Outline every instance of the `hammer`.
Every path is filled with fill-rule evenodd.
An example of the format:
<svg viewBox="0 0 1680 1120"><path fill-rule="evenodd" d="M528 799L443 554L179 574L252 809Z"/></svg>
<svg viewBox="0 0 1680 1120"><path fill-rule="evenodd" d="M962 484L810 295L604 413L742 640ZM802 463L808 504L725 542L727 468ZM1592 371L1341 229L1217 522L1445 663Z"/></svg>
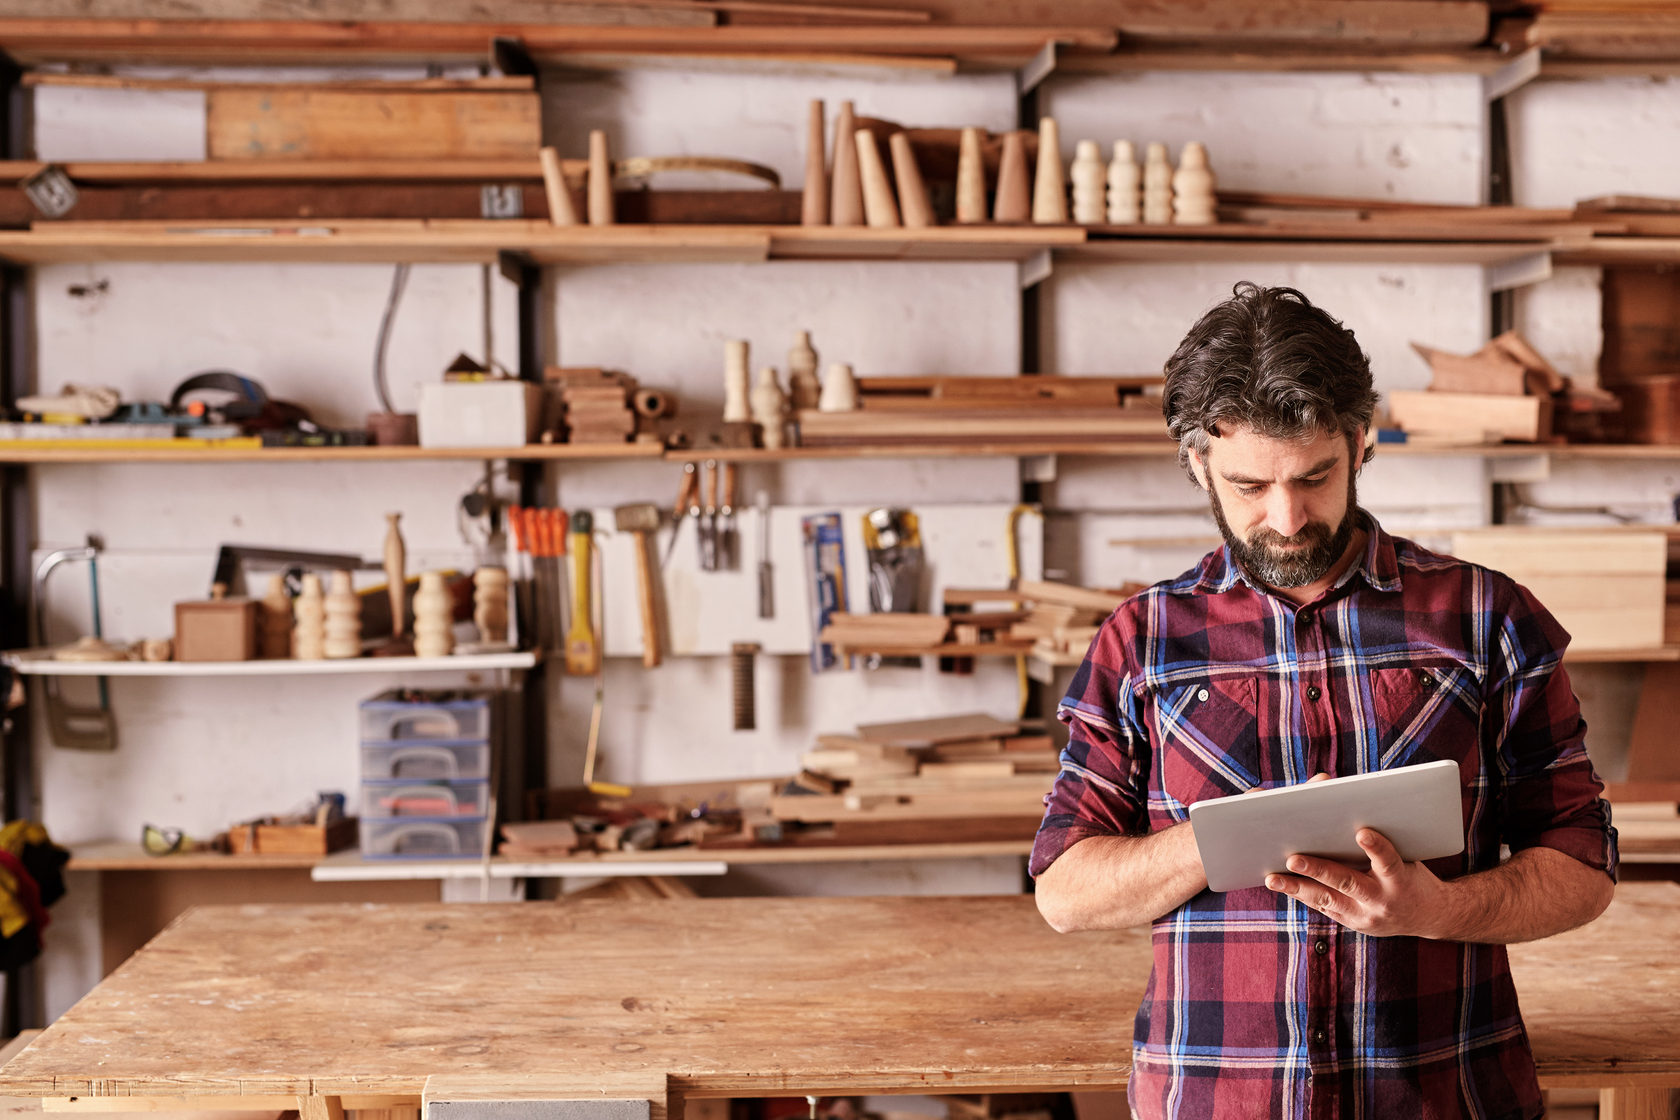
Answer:
<svg viewBox="0 0 1680 1120"><path fill-rule="evenodd" d="M616 530L633 534L637 560L639 601L642 621L643 665L649 668L659 666L661 660L652 584L653 575L649 549L649 535L657 531L661 518L659 508L651 503L633 503L616 507L615 512Z"/></svg>

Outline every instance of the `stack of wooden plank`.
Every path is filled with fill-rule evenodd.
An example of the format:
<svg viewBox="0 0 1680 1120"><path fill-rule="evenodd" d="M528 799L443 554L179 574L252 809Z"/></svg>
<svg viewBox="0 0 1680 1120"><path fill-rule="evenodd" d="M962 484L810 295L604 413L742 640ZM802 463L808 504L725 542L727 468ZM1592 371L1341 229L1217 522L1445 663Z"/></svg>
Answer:
<svg viewBox="0 0 1680 1120"><path fill-rule="evenodd" d="M1159 376L1118 377L1033 375L988 377L914 376L860 378L857 410L846 412L801 411L797 414L801 443L806 446L846 446L909 443L929 445L1093 444L1165 438L1165 427L1159 409Z"/></svg>
<svg viewBox="0 0 1680 1120"><path fill-rule="evenodd" d="M1458 355L1413 342L1413 348L1429 363L1433 378L1427 391L1390 391L1387 395L1391 417L1412 439L1437 440L1456 443L1545 442L1553 437L1554 406L1570 390L1570 383L1517 332L1509 330L1470 355Z"/></svg>
<svg viewBox="0 0 1680 1120"><path fill-rule="evenodd" d="M1024 616L1018 611L993 611L946 615L910 612L842 613L833 615L820 632L820 640L844 656L859 654L880 654L886 656L914 656L921 653L965 656L978 653L1003 655L1025 653L1031 646L1031 638L1012 633L1012 627Z"/></svg>
<svg viewBox="0 0 1680 1120"><path fill-rule="evenodd" d="M1135 586L1109 591L1047 581L1021 581L1017 592L1029 604L1026 617L1011 628L1011 636L1032 639L1035 653L1057 660L1085 653L1103 621L1131 594L1142 588Z"/></svg>
<svg viewBox="0 0 1680 1120"><path fill-rule="evenodd" d="M981 713L859 726L854 735L823 735L802 760L807 777L771 799L770 813L780 821L848 826L853 837L867 834L860 826L892 826L899 837L949 840L1031 836L1041 819L1043 801L1058 767L1058 755L1047 735L1023 734L1019 722L999 720Z"/></svg>
<svg viewBox="0 0 1680 1120"><path fill-rule="evenodd" d="M1612 434L1623 443L1680 444L1680 366L1675 357L1680 348L1680 274L1669 268L1605 268L1603 274L1603 345L1599 368L1599 384L1619 399L1623 409ZM1644 220L1664 227L1652 230L1657 236L1680 236L1680 200L1621 200L1617 204L1649 208Z"/></svg>
<svg viewBox="0 0 1680 1120"><path fill-rule="evenodd" d="M638 418L632 399L637 387L635 379L620 372L591 367L564 368L547 367L544 377L552 392L558 392L561 404L560 422L566 432L566 443L623 443L635 438L638 426Z"/></svg>

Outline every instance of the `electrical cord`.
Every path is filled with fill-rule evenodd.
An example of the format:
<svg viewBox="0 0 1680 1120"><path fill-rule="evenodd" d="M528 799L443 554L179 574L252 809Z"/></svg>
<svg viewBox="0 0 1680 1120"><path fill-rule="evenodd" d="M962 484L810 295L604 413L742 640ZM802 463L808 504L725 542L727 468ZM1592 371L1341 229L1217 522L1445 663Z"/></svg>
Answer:
<svg viewBox="0 0 1680 1120"><path fill-rule="evenodd" d="M387 351L391 327L407 281L410 265L406 263L399 263L395 267L386 306L383 313L376 342L373 373L374 387L382 407L387 414L396 414L396 410L391 402L385 368Z"/></svg>

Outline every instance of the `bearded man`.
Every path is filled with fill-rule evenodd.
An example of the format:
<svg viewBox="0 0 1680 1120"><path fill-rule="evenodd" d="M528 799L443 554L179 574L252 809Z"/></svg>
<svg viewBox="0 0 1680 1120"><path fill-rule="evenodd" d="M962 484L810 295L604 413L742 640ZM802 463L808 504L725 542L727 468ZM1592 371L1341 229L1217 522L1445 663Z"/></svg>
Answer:
<svg viewBox="0 0 1680 1120"><path fill-rule="evenodd" d="M1130 598L1103 624L1057 713L1071 733L1030 861L1040 913L1059 931L1153 924L1154 970L1136 1019L1128 1095L1135 1117L1251 1120L1257 1117L1535 1118L1544 1110L1503 946L1590 922L1610 901L1616 869L1616 836L1584 743L1585 726L1561 660L1569 637L1530 593L1507 577L1390 536L1357 504L1356 483L1376 400L1368 361L1351 332L1296 290L1243 284L1198 321L1165 366L1164 412L1190 478L1205 491L1225 543L1190 571ZM1297 854L1261 888L1210 892L1187 813L1197 800L1444 759L1458 763L1467 846L1460 856L1410 863L1378 832L1358 830L1368 869Z"/></svg>

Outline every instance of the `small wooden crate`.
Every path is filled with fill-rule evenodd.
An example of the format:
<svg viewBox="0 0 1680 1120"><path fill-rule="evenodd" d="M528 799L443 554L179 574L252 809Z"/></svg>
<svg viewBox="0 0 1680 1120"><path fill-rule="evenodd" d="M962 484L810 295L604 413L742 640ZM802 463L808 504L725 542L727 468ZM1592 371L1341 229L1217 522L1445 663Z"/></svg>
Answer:
<svg viewBox="0 0 1680 1120"><path fill-rule="evenodd" d="M258 602L247 599L213 599L209 600L176 602L175 610L174 660L186 662L251 660L257 655Z"/></svg>
<svg viewBox="0 0 1680 1120"><path fill-rule="evenodd" d="M313 824L279 824L252 822L235 826L229 830L230 849L234 854L281 855L322 855L356 845L358 836L357 818L342 818L325 826Z"/></svg>

